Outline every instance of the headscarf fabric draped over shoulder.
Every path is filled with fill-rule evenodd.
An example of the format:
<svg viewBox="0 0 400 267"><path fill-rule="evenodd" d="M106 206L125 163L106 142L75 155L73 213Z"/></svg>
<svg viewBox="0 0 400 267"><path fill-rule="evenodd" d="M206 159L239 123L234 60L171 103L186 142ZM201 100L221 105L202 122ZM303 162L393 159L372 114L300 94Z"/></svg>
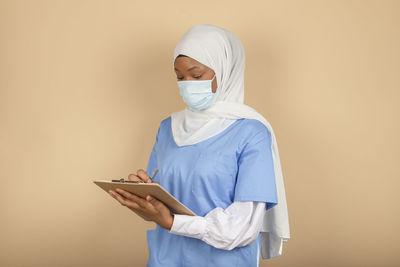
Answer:
<svg viewBox="0 0 400 267"><path fill-rule="evenodd" d="M209 24L199 24L190 28L183 36L174 50L173 66L178 55L184 55L194 59L215 71L218 86L214 103L209 108L202 110L193 110L188 107L181 111L172 113L171 118L172 131L175 142L179 146L191 145L207 139L223 131L238 119L244 118L255 119L264 124L270 132L278 199L278 204L269 209L265 212L262 230L262 255L264 259L275 257L282 255L283 242L287 242L290 236L285 190L276 139L272 127L266 119L254 109L244 104L244 79L245 57L243 46L238 38L228 30Z"/></svg>

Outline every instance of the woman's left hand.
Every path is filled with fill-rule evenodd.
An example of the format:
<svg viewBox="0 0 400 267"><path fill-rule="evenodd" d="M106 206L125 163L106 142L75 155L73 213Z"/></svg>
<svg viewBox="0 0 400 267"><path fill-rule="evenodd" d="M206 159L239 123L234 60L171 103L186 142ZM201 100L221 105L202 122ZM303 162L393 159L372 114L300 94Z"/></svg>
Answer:
<svg viewBox="0 0 400 267"><path fill-rule="evenodd" d="M160 201L153 197L149 195L145 199L130 193L117 187L116 192L112 190L109 191L110 195L120 202L120 204L127 207L144 218L153 221L162 227L169 230L171 229L173 222L173 216L168 208Z"/></svg>

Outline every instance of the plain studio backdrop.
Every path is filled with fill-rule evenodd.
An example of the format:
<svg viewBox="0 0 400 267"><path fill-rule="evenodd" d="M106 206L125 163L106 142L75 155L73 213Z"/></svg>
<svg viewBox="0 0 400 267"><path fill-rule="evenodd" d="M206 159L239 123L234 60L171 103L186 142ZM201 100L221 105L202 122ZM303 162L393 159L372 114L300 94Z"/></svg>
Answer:
<svg viewBox="0 0 400 267"><path fill-rule="evenodd" d="M400 42L400 1L232 1L80 1L2 1L0 8L0 266L144 266L148 256L145 230L153 228L154 224L142 220L91 182L95 179L121 178L146 167L160 121L184 106L178 90L172 64L173 50L182 35L193 25L203 23L218 25L232 31L243 43L247 57L245 77L245 102L265 116L274 128L279 146L286 190L292 239L284 245L283 256L261 262L261 266L400 266L399 154Z"/></svg>

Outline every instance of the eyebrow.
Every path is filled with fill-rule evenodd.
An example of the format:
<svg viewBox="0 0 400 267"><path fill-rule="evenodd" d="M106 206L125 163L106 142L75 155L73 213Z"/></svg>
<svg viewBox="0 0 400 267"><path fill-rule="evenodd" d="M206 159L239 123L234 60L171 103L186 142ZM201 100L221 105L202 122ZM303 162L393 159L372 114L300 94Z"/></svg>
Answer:
<svg viewBox="0 0 400 267"><path fill-rule="evenodd" d="M186 71L190 71L196 68L200 68L198 66L194 66L190 68ZM177 68L173 68L177 71L179 71Z"/></svg>

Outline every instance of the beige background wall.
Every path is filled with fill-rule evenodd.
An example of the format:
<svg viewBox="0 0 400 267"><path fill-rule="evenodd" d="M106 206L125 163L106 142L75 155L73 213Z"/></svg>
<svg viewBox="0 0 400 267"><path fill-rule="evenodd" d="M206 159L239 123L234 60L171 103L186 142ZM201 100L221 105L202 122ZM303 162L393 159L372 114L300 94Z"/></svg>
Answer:
<svg viewBox="0 0 400 267"><path fill-rule="evenodd" d="M184 106L179 95L171 62L174 48L179 39L190 26L199 23L215 24L233 31L242 41L246 52L246 102L268 118L276 133L284 172L292 238L284 247L284 256L262 262L261 266L399 266L400 226L399 205L399 137L400 41L400 1L93 1L1 1L0 9L0 266L144 266L148 256L145 231L154 225L144 222L92 184L93 179L120 178L146 166L159 122Z"/></svg>

